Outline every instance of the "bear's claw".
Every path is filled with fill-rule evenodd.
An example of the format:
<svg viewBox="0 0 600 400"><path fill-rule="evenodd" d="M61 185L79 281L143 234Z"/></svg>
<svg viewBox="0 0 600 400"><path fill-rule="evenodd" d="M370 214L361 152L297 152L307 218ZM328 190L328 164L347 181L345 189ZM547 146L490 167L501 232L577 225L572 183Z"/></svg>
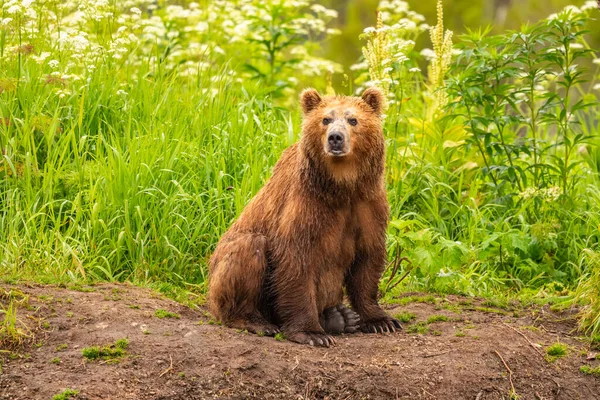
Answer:
<svg viewBox="0 0 600 400"><path fill-rule="evenodd" d="M302 344L307 344L311 346L316 346L329 347L336 344L336 343L332 336L323 333L315 332L298 332L290 335L286 335L289 340L295 342Z"/></svg>
<svg viewBox="0 0 600 400"><path fill-rule="evenodd" d="M361 330L366 333L392 333L402 329L399 321L390 317L385 317L380 319L368 321L363 323L361 327Z"/></svg>

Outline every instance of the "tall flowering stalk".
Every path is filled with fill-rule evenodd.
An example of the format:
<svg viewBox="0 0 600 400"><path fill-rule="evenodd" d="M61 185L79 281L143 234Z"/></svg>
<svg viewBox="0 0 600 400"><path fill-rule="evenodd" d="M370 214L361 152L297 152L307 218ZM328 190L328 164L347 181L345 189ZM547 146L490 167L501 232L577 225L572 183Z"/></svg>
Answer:
<svg viewBox="0 0 600 400"><path fill-rule="evenodd" d="M370 80L382 90L387 98L389 91L389 85L384 83L389 74L387 67L391 60L389 37L383 23L382 12L377 12L377 23L375 29L369 29L365 30L365 34L369 36L366 46L362 47L362 52L368 65Z"/></svg>
<svg viewBox="0 0 600 400"><path fill-rule="evenodd" d="M428 67L429 87L434 96L434 104L432 108L435 112L444 107L447 103L447 94L445 90L445 84L444 80L450 66L452 55L453 45L452 41L453 31L447 30L444 34L443 17L443 9L442 0L438 0L437 7L437 25L432 28L430 33L434 54Z"/></svg>

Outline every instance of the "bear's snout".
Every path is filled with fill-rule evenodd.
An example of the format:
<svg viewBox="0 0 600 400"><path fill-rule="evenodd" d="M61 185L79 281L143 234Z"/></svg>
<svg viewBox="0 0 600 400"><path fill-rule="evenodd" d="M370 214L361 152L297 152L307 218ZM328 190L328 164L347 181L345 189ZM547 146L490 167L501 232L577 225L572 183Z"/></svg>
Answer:
<svg viewBox="0 0 600 400"><path fill-rule="evenodd" d="M333 131L328 134L327 139L327 151L330 155L339 156L345 155L348 151L347 146L345 135L339 131Z"/></svg>

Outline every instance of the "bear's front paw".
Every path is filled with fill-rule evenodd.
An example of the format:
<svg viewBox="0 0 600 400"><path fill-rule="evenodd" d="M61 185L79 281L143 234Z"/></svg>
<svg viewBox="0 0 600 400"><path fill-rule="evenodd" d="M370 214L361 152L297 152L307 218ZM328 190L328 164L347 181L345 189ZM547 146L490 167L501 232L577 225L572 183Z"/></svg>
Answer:
<svg viewBox="0 0 600 400"><path fill-rule="evenodd" d="M286 334L286 337L291 341L303 344L307 344L311 346L318 346L329 347L335 345L335 341L332 336L328 335L324 333L316 332L296 332L298 333Z"/></svg>
<svg viewBox="0 0 600 400"><path fill-rule="evenodd" d="M361 330L366 333L391 333L397 330L401 330L401 326L399 321L393 318L387 316L382 318L368 320L362 323Z"/></svg>

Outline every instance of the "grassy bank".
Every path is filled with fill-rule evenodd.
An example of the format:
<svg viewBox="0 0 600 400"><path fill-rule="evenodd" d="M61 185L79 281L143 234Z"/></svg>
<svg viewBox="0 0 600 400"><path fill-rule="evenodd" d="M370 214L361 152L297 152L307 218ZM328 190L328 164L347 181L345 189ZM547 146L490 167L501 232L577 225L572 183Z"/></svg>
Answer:
<svg viewBox="0 0 600 400"><path fill-rule="evenodd" d="M321 43L336 33L327 27L337 13L310 2L243 1L174 4L148 1L113 2L109 1L38 2L1 0L0 42L0 267L3 278L75 285L102 280L125 280L173 291L182 288L202 295L206 278L206 262L216 242L269 175L282 150L298 139L300 119L296 104L297 92L310 84L327 93L332 77L341 73L339 65L315 55ZM389 230L390 265L381 287L392 295L407 288L493 296L519 293L524 296L577 298L587 307L582 326L598 331L598 229L600 225L598 177L598 54L587 45L585 31L595 10L588 1L517 32L494 37L477 31L458 38L443 30L441 14L432 35L431 50L414 49L415 40L430 31L422 17L397 2L381 2L379 26L364 30L365 57L347 74L347 95L374 83L387 91L390 103L385 122L388 145L387 180L393 218Z"/></svg>

